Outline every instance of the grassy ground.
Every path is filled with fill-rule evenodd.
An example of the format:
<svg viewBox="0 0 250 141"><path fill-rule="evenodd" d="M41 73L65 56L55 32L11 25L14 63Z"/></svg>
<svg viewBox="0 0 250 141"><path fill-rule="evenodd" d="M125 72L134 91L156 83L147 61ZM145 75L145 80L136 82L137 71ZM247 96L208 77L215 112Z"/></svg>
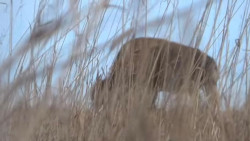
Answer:
<svg viewBox="0 0 250 141"><path fill-rule="evenodd" d="M199 19L200 23L193 24L195 31L192 35L193 43L205 52L217 52L213 55L221 71L221 75L218 84L221 95L221 108L216 112L199 103L197 97L186 98L182 97L166 102L167 108L162 107L155 109L149 108L146 101L149 91L135 84L134 88L124 92L125 87L115 87L111 98L108 91L101 91L109 103L98 110L92 107L89 93L95 81L97 70L101 72L104 65L107 61L122 44L135 33L147 35L147 32L153 32L156 37L162 35L169 39L176 37L173 27L177 27L185 34L187 27L181 29L174 20L177 15L177 2L164 1L168 6L165 10L172 6L175 10L158 19L147 21L150 10L137 11L138 8L144 9L152 6L145 2L123 1L123 7L107 1L100 0L89 5L88 10L80 8L80 3L69 1L68 13L62 14L59 7L54 8L56 17L49 22L42 22L47 3L41 3L37 12L37 16L30 30L29 36L17 45L12 45L12 28L9 35L9 55L0 64L0 140L12 141L16 140L25 141L30 140L45 141L59 140L118 141L150 141L154 140L161 141L194 141L246 141L250 140L250 128L249 63L249 1L227 1L227 9L221 9L222 2L215 3L210 10L210 3L201 11ZM239 8L243 11L240 32L235 45L230 44L230 25ZM205 25L213 26L206 42L201 44L202 35L206 30L197 27L205 27ZM184 9L181 13L179 18L192 16L190 11ZM214 21L208 24L207 16L213 11ZM113 19L106 18L115 13L120 13L121 18ZM10 12L10 25L18 24L13 21L14 13ZM191 20L187 18L185 25L192 24ZM223 18L218 18L217 13L224 10L221 14ZM200 6L198 2L191 10L195 11L195 7ZM106 33L109 28L114 30ZM138 6L132 7L131 3ZM103 36L105 40L102 44ZM205 45L205 48L200 45Z"/></svg>

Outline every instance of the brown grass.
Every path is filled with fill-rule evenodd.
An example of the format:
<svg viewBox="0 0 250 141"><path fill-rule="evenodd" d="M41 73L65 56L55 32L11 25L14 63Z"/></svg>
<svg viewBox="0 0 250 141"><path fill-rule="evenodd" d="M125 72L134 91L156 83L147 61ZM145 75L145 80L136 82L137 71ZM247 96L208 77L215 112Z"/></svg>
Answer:
<svg viewBox="0 0 250 141"><path fill-rule="evenodd" d="M161 141L190 141L196 140L217 141L250 141L250 134L249 57L249 1L227 1L227 9L222 9L222 2L218 3L208 2L202 13L196 10L202 7L200 3L196 3L189 9L178 10L178 1L165 1L164 14L159 18L152 20L148 19L151 12L151 5L146 1L125 1L120 5L105 0L101 0L82 8L81 5L82 1L68 1L69 7L64 14L61 14L61 6L54 5L51 15L56 15L52 20L44 21L44 17L49 3L40 3L35 19L27 33L20 37L21 42L16 45L12 44L14 33L12 29L15 24L12 2L10 5L10 31L8 57L1 60L0 67L0 134L1 140L10 141L21 140L25 141L30 140L45 141L57 140L120 141L150 141L154 140ZM101 108L95 109L90 98L90 91L95 82L97 74L102 69L104 73L103 79L107 78L106 71L110 72L109 68L105 69L104 64L110 64L110 56L114 56L117 49L129 39L141 34L145 37L152 35L156 38L162 38L174 41L179 35L181 44L188 32L192 45L201 50L210 54L214 51L213 57L218 65L220 72L220 78L217 86L220 92L220 108L216 111L206 107L207 97L200 91L189 97L183 92L174 99L169 94L165 98L165 105L158 108L150 108L149 102L151 90L147 87L133 83L129 88L121 82L110 91L109 87L105 87L99 94L108 104L102 105ZM232 28L230 24L239 12L243 21L238 21L241 26L238 38L237 43L233 46L229 35ZM183 28L181 28L180 18L186 20ZM212 32L206 33L204 30L210 26ZM192 15L192 11L197 12L203 16ZM209 15L213 18L212 25L208 19ZM196 30L191 33L186 30L192 28ZM200 20L194 23L193 16ZM209 33L208 40L203 36ZM26 41L22 37L27 37ZM123 74L122 70L118 72ZM113 19L109 17L117 17Z"/></svg>

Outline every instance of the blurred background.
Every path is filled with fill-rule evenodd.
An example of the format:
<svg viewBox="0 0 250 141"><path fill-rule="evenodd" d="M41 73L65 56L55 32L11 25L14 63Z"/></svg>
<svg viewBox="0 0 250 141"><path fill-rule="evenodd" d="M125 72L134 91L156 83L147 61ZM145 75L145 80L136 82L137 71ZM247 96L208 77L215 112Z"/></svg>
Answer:
<svg viewBox="0 0 250 141"><path fill-rule="evenodd" d="M129 140L171 140L175 141L186 140L250 140L250 62L250 49L249 45L250 23L250 0L230 0L226 1L212 0L194 0L190 1L170 0L78 0L14 0L0 0L0 128L0 135L3 140ZM210 111L197 109L197 107L181 106L171 100L167 105L175 105L165 108L158 101L159 109L150 111L134 108L126 110L115 106L107 110L97 111L92 108L92 103L89 97L89 91L95 83L97 74L101 74L103 80L108 74L111 66L123 43L134 37L149 37L166 39L200 49L215 59L220 71L220 79L217 85L221 96L221 106L219 122L213 116Z"/></svg>

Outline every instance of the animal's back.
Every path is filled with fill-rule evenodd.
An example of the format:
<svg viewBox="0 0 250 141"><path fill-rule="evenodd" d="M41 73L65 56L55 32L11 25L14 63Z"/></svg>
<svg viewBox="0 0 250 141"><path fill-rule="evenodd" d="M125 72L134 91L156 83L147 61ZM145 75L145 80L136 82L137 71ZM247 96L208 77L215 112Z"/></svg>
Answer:
<svg viewBox="0 0 250 141"><path fill-rule="evenodd" d="M136 77L136 80L147 81L157 81L158 85L162 85L166 80L170 81L175 79L177 82L175 83L181 83L182 79L187 76L194 77L193 73L194 73L196 68L202 68L202 58L205 54L200 51L201 50L196 49L180 44L162 39L148 38L136 38L126 43L121 49L111 69L111 74L117 77L124 76L124 79L128 78L132 76Z"/></svg>

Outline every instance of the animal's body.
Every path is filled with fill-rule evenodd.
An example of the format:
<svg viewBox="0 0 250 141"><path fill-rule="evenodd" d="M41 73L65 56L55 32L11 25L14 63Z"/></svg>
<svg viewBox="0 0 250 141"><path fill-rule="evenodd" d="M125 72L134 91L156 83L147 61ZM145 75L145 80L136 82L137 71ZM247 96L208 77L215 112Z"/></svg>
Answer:
<svg viewBox="0 0 250 141"><path fill-rule="evenodd" d="M98 96L103 89L111 90L118 85L126 85L127 88L131 88L135 85L140 85L148 88L154 91L153 96L153 104L155 101L157 92L162 91L166 91L172 93L178 93L181 91L185 91L189 93L193 93L195 89L203 88L208 96L218 98L217 83L219 76L219 72L216 63L213 58L212 58L205 53L197 49L163 39L149 38L137 38L129 41L123 45L116 58L111 68L108 76L104 80L98 79L94 87L95 91L92 92L91 97L95 104L102 102Z"/></svg>

